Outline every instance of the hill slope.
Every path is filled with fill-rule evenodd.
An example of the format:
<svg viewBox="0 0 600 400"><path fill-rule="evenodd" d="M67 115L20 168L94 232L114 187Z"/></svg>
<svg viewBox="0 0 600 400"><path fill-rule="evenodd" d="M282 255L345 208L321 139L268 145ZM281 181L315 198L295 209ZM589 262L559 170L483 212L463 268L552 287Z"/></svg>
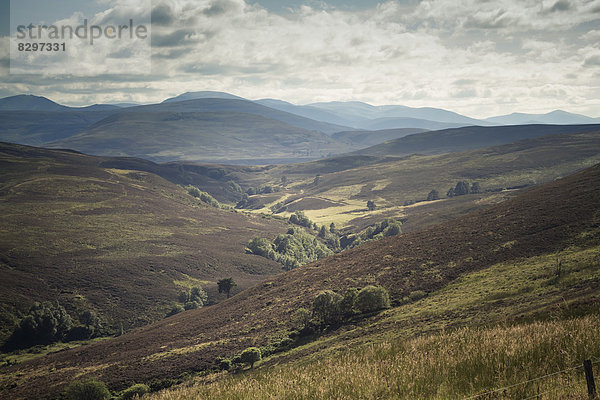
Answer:
<svg viewBox="0 0 600 400"><path fill-rule="evenodd" d="M181 314L109 341L51 355L42 359L3 369L1 383L13 382L16 386L1 393L4 397L37 396L55 393L66 383L75 378L92 374L116 388L122 388L133 382L178 375L187 371L200 370L213 366L218 356L230 356L251 345L265 346L273 335L290 328L289 316L299 307L307 306L318 292L325 289L339 290L371 284L381 284L387 288L397 306L381 318L375 317L338 334L343 341L339 345L346 346L357 338L390 332L400 335L413 335L434 324L445 325L445 317L464 324L474 316L458 318L455 310L438 320L428 308L421 314L411 314L411 309L418 310L419 304L402 306L400 301L409 293L420 290L434 294L476 273L492 269L499 264L518 267L520 263L567 249L571 246L598 246L597 237L600 224L600 164L570 177L535 188L513 199L430 229L376 241L277 276L226 301L210 307ZM563 294L565 301L581 300L598 294L598 276L587 280L567 280L564 287L546 286L553 291L548 304L537 298L539 310L548 307ZM479 310L476 315L493 321L492 310L503 307L504 302L473 303L489 308ZM318 342L318 347L304 347L291 355L298 358L333 345L334 336L328 341ZM521 303L519 310L532 310L533 303ZM499 270L496 279L508 276Z"/></svg>
<svg viewBox="0 0 600 400"><path fill-rule="evenodd" d="M164 103L179 111L156 111L148 112L130 111L116 114L98 122L77 135L49 144L55 148L70 148L87 153L99 155L140 157L152 160L163 161L185 160L202 161L233 160L250 162L257 159L272 160L282 159L319 158L331 152L339 152L351 147L340 143L319 132L304 130L273 119L251 114L225 111L193 112L181 102ZM197 104L198 99L184 103ZM144 107L136 107L128 110L139 110Z"/></svg>
<svg viewBox="0 0 600 400"><path fill-rule="evenodd" d="M487 127L474 126L421 133L408 136L362 150L358 150L353 154L377 156L403 156L413 154L437 154L456 151L462 151L504 144L524 139L556 134L574 133L591 131L600 129L600 125L519 125L515 126Z"/></svg>
<svg viewBox="0 0 600 400"><path fill-rule="evenodd" d="M141 171L116 169L115 160L88 156L71 152L39 149L2 143L0 147L0 227L0 269L3 278L0 282L1 335L4 340L18 314L26 311L34 301L58 299L71 313L90 308L102 316L106 326L115 329L122 323L126 329L144 324L163 317L177 300L177 293L183 287L196 284L204 286L214 301L224 297L216 293L216 280L232 275L242 289L282 270L280 265L266 259L245 254L245 246L250 238L257 234L272 236L287 229L283 223L210 207L187 194L185 190L151 173Z"/></svg>
<svg viewBox="0 0 600 400"><path fill-rule="evenodd" d="M136 107L126 111L139 112L201 112L205 113L212 112L227 112L251 114L283 122L290 125L303 129L317 131L329 134L343 130L348 130L348 127L317 121L293 114L268 107L248 100L227 98L199 98L183 101L170 101L157 104Z"/></svg>
<svg viewBox="0 0 600 400"><path fill-rule="evenodd" d="M393 129L370 131L344 131L333 134L332 137L337 140L346 141L364 147L369 147L391 140L400 138L411 134L415 134L425 132L425 129L411 128L407 128L405 129Z"/></svg>

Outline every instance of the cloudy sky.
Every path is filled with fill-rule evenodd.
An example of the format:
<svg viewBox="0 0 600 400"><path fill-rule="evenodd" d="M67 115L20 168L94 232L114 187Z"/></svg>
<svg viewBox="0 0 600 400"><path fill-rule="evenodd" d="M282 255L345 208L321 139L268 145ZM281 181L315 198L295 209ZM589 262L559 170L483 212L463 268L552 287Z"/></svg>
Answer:
<svg viewBox="0 0 600 400"><path fill-rule="evenodd" d="M151 68L141 61L138 68L127 66L132 72L113 72L100 62L95 62L97 70L87 68L85 76L69 74L11 74L5 61L1 70L0 97L26 92L41 95L65 104L78 105L105 102L154 102L188 91L211 90L224 91L251 99L276 98L298 104L337 100L357 100L375 104L401 104L414 107L428 106L444 108L474 117L485 117L519 111L540 113L559 109L600 117L600 0L403 0L379 2L364 0L343 1L231 0L153 0L151 8L152 22ZM68 15L47 15L51 21L84 16L101 20L97 13L131 4L131 0L89 0L91 6L77 10L52 8L52 13L63 12ZM8 58L8 46L4 44L2 58ZM2 34L8 35L10 30L3 26ZM45 12L44 8L36 8L38 14ZM39 0L46 4L56 0Z"/></svg>

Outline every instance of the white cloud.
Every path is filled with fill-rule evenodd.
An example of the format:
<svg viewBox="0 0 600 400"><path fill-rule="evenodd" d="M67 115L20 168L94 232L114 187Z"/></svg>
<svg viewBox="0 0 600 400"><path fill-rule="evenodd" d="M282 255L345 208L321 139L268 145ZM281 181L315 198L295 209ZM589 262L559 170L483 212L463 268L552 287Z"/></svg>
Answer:
<svg viewBox="0 0 600 400"><path fill-rule="evenodd" d="M489 0L446 0L424 1L415 6L406 6L397 1L388 1L364 11L343 11L330 8L299 7L287 14L278 15L240 0L163 0L154 3L153 56L152 75L144 81L114 78L96 89L108 88L104 97L121 96L118 100L155 101L190 90L222 90L251 98L274 97L298 103L333 100L360 100L378 104L390 103L442 107L475 116L485 116L516 111L543 112L569 104L572 111L600 113L596 97L600 83L597 60L598 33L590 22L600 18L600 0L587 1ZM81 102L90 96L74 93L62 97ZM54 82L51 90L60 94L60 83ZM110 12L97 18L111 18Z"/></svg>

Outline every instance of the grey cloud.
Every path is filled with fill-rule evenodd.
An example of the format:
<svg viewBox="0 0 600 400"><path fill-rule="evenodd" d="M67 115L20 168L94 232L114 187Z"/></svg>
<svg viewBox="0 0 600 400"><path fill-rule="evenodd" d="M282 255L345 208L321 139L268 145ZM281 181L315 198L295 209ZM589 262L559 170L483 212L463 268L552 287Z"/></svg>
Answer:
<svg viewBox="0 0 600 400"><path fill-rule="evenodd" d="M550 8L549 12L555 12L566 11L570 9L572 7L568 0L559 0Z"/></svg>
<svg viewBox="0 0 600 400"><path fill-rule="evenodd" d="M153 8L151 14L151 20L152 24L163 26L168 26L172 24L174 20L174 17L171 9L167 4L162 4Z"/></svg>
<svg viewBox="0 0 600 400"><path fill-rule="evenodd" d="M595 55L585 59L584 64L584 66L600 66L600 55Z"/></svg>

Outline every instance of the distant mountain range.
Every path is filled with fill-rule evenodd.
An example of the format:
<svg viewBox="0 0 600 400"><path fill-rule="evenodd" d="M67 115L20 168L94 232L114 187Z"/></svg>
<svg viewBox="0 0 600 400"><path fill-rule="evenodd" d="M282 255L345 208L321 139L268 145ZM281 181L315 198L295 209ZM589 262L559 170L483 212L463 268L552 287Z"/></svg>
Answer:
<svg viewBox="0 0 600 400"><path fill-rule="evenodd" d="M479 120L438 108L414 108L397 105L375 106L360 102L333 102L296 105L276 99L248 100L229 93L209 91L183 93L157 104L143 105L129 104L97 104L85 107L69 107L40 96L20 95L0 99L0 140L22 144L50 147L70 148L99 155L119 155L143 157L157 161L189 160L194 161L258 163L275 163L306 160L355 151L414 133L477 126L481 128L486 126L536 124L570 125L599 123L600 119L559 111L539 115L518 113ZM411 141L423 141L431 152L431 139L439 136L426 134L403 138L401 154L411 151L421 151L422 146L405 144ZM451 148L461 150L472 147L462 139L446 145L436 144L438 151ZM487 135L475 139L485 146L508 142L489 141ZM530 127L527 132L536 132L540 128ZM513 140L526 138L519 133Z"/></svg>

